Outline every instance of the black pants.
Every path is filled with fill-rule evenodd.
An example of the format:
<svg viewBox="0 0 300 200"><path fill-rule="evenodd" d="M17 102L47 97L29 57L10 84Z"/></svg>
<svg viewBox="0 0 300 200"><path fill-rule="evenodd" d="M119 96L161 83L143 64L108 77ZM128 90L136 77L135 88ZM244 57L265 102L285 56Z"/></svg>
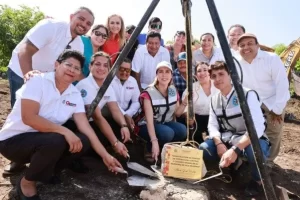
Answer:
<svg viewBox="0 0 300 200"><path fill-rule="evenodd" d="M195 119L197 123L197 129L194 135L194 140L198 142L200 144L204 141L203 138L202 134L203 132L207 134L205 135L208 135L208 129L207 129L209 117L208 115L199 115L195 114ZM190 132L190 139L192 139L192 133L194 132Z"/></svg>
<svg viewBox="0 0 300 200"><path fill-rule="evenodd" d="M63 135L56 133L49 133L31 132L21 134L0 142L0 152L3 156L12 161L18 163L23 164L30 163L29 167L25 173L25 178L30 181L49 181L53 174L59 172L63 169L68 166L71 161L81 156L85 152L89 149L90 145L88 138L84 135L80 133L76 134L81 140L83 147L81 152L73 154L69 152L69 146Z"/></svg>

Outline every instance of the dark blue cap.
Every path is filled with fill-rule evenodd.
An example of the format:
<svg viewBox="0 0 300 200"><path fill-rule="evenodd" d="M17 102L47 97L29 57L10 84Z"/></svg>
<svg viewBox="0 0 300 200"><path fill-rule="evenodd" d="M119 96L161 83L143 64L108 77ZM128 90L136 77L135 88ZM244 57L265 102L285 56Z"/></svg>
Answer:
<svg viewBox="0 0 300 200"><path fill-rule="evenodd" d="M186 52L182 52L178 54L177 61L178 62L182 60L185 60L186 62Z"/></svg>

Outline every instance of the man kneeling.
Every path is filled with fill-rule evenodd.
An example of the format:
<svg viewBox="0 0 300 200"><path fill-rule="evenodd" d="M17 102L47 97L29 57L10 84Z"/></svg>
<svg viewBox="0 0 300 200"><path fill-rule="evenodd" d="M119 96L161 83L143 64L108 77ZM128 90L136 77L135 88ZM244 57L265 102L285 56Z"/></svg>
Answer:
<svg viewBox="0 0 300 200"><path fill-rule="evenodd" d="M204 160L216 160L220 158L220 166L223 168L230 167L238 167L241 161L238 157L244 155L247 159L251 168L251 174L252 178L245 191L246 195L249 196L257 195L262 188L261 185L261 180L255 161L250 139L247 132L246 127L238 101L237 95L231 83L231 79L229 75L227 67L224 62L216 62L215 64L211 65L209 70L210 76L213 81L216 88L220 90L220 91L212 97L211 102L208 127L210 138L200 145L200 149L204 150ZM269 153L269 140L264 132L265 128L265 122L257 93L253 90L243 88L250 110L258 136L260 144L265 160Z"/></svg>

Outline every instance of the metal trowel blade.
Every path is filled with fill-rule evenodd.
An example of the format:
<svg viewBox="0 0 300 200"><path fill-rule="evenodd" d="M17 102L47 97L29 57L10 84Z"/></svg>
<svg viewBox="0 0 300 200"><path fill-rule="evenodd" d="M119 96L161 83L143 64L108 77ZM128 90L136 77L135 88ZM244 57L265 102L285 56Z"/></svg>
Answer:
<svg viewBox="0 0 300 200"><path fill-rule="evenodd" d="M135 162L127 162L127 167L142 174L149 175L147 176L157 177L157 174L156 174L152 171L145 167Z"/></svg>

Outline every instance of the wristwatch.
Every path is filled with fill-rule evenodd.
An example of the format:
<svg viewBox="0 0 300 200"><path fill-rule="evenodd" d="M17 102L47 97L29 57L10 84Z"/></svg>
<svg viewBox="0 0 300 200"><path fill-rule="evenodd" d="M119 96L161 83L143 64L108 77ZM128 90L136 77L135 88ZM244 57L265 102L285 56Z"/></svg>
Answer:
<svg viewBox="0 0 300 200"><path fill-rule="evenodd" d="M236 154L239 155L241 154L241 149L240 148L236 146L232 146L231 149L233 149Z"/></svg>

